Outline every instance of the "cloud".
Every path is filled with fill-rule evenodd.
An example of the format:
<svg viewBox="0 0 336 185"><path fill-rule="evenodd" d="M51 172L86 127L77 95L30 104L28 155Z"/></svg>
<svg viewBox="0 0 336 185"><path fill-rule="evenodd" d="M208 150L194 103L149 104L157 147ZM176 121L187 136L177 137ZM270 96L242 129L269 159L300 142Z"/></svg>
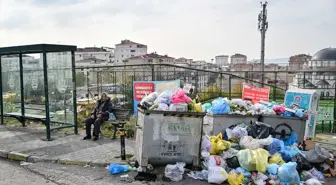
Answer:
<svg viewBox="0 0 336 185"><path fill-rule="evenodd" d="M121 40L126 38L149 45L149 50L178 57L183 56L189 58L211 60L215 55L224 54L232 55L237 52L247 54L249 59L259 58L260 42L260 34L257 30L257 16L261 9L259 2L254 0L242 0L236 1L216 0L115 0L6 0L0 2L0 43L4 46L9 45L48 42L53 43L57 42L87 46L98 45L113 46ZM332 0L317 1L313 0L269 0L268 7L268 15L269 27L266 37L266 57L288 56L299 53L313 53L321 48L336 44L334 37L336 26L333 19L336 15L336 1Z"/></svg>

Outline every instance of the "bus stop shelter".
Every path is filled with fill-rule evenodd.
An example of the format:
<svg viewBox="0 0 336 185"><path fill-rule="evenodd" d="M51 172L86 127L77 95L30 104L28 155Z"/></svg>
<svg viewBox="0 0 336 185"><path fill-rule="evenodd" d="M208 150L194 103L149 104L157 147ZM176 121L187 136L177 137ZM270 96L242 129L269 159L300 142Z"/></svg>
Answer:
<svg viewBox="0 0 336 185"><path fill-rule="evenodd" d="M22 123L23 128L27 122L31 123L40 122L44 124L46 128L46 136L47 140L51 140L51 131L65 128L74 128L74 133L78 135L76 101L76 91L75 58L74 54L77 49L77 46L65 45L39 44L29 45L6 47L0 48L0 93L1 91L0 102L1 124L4 124L4 118L14 118Z"/></svg>

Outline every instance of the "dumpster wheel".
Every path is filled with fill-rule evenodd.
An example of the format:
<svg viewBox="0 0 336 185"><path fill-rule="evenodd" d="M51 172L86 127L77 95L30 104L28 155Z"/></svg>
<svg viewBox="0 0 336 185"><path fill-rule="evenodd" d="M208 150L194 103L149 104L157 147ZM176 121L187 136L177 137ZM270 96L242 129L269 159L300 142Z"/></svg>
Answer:
<svg viewBox="0 0 336 185"><path fill-rule="evenodd" d="M290 137L293 130L292 130L291 126L287 125L289 124L283 123L278 125L277 125L274 130L273 135L273 137L278 138L284 140L282 139L286 139Z"/></svg>

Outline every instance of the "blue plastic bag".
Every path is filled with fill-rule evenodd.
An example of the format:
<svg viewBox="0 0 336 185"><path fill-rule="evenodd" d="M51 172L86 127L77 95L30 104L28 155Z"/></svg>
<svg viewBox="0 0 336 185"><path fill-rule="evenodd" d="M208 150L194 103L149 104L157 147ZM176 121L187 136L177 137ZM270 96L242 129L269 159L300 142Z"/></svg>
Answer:
<svg viewBox="0 0 336 185"><path fill-rule="evenodd" d="M278 176L281 182L282 182L286 185L293 184L300 184L300 178L299 174L296 169L297 165L295 162L289 162L282 165L278 168Z"/></svg>
<svg viewBox="0 0 336 185"><path fill-rule="evenodd" d="M272 175L277 175L278 170L279 166L279 165L274 163L272 164L268 164L267 167L267 172Z"/></svg>
<svg viewBox="0 0 336 185"><path fill-rule="evenodd" d="M126 166L113 163L111 165L110 163L108 170L110 173L111 174L113 175L123 173L128 171L128 167Z"/></svg>
<svg viewBox="0 0 336 185"><path fill-rule="evenodd" d="M292 146L293 144L298 142L297 139L297 134L293 131L292 130L290 137L287 139L282 140L284 141L284 145L287 146Z"/></svg>
<svg viewBox="0 0 336 185"><path fill-rule="evenodd" d="M303 118L305 116L304 112L306 111L303 109L298 109L297 111L296 109L295 115L296 117Z"/></svg>
<svg viewBox="0 0 336 185"><path fill-rule="evenodd" d="M286 111L282 114L281 115L281 116L292 117L296 116L295 115L295 113L287 111Z"/></svg>
<svg viewBox="0 0 336 185"><path fill-rule="evenodd" d="M314 168L309 171L315 178L321 182L324 182L325 181L323 173L319 171Z"/></svg>
<svg viewBox="0 0 336 185"><path fill-rule="evenodd" d="M300 150L295 146L285 146L281 152L280 150L280 153L284 161L289 162L287 161L291 161L292 157L293 159L294 157L297 153L300 153Z"/></svg>
<svg viewBox="0 0 336 185"><path fill-rule="evenodd" d="M155 98L154 104L158 104L163 103L168 105L171 104L171 98L170 98L172 95L173 94L172 91L168 90L163 91L156 99Z"/></svg>
<svg viewBox="0 0 336 185"><path fill-rule="evenodd" d="M244 175L244 177L251 177L251 173L243 168L242 167L238 167L238 169L237 167L235 171Z"/></svg>
<svg viewBox="0 0 336 185"><path fill-rule="evenodd" d="M113 112L111 112L110 114L109 112L109 117L108 121L115 121L116 119L116 118Z"/></svg>
<svg viewBox="0 0 336 185"><path fill-rule="evenodd" d="M227 103L227 102L222 99L223 98L218 98L218 99L213 101L212 106L209 110L212 114L229 114L231 112L230 107Z"/></svg>
<svg viewBox="0 0 336 185"><path fill-rule="evenodd" d="M280 152L284 149L285 145L284 147L284 143L283 141L276 138L273 138L273 140L271 144L265 147L265 149L269 151L270 155L274 155L276 153L282 153Z"/></svg>

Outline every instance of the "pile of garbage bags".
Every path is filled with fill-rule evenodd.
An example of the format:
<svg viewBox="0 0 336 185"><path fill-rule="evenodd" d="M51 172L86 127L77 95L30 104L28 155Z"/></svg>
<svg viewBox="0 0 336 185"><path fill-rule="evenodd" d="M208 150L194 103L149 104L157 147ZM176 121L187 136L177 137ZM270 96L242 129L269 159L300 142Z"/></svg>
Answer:
<svg viewBox="0 0 336 185"><path fill-rule="evenodd" d="M165 90L165 91L158 95L158 93L154 92L148 95L143 98L138 106L144 109L156 110L167 111L179 111L183 112L190 111L194 110L194 107L190 106L195 104L195 102L191 104L192 100L192 99L186 95L184 90L180 88L173 93L173 92L169 90Z"/></svg>
<svg viewBox="0 0 336 185"><path fill-rule="evenodd" d="M278 115L290 117L298 117L303 119L307 119L308 117L307 111L300 109L296 107L288 108L283 105L280 105L275 102L269 102L261 101L258 103L252 104L252 102L247 100L238 99L234 99L230 100L229 99L220 97L214 100L210 103L206 103L202 104L197 102L186 95L184 89L178 88L174 93L168 90L165 91L160 94L154 92L144 97L140 102L139 106L144 109L156 110L167 111L179 111L184 112L188 111L195 112L208 112L212 114L228 114L251 115Z"/></svg>
<svg viewBox="0 0 336 185"><path fill-rule="evenodd" d="M190 178L206 181L210 183L219 184L227 182L231 185L249 184L264 185L269 184L273 185L288 184L299 184L303 182L308 185L312 185L324 183L324 174L328 174L332 176L336 176L336 164L334 161L334 156L326 150L322 148L317 144L307 148L305 144L307 142L314 143L309 140L298 143L294 133L288 138L274 138L267 132L260 133L252 132L249 126L245 126L241 124L227 129L225 133L221 133L216 136L211 136L203 135L201 147L202 165L203 171L194 171L188 174ZM290 137L292 142L287 142Z"/></svg>

